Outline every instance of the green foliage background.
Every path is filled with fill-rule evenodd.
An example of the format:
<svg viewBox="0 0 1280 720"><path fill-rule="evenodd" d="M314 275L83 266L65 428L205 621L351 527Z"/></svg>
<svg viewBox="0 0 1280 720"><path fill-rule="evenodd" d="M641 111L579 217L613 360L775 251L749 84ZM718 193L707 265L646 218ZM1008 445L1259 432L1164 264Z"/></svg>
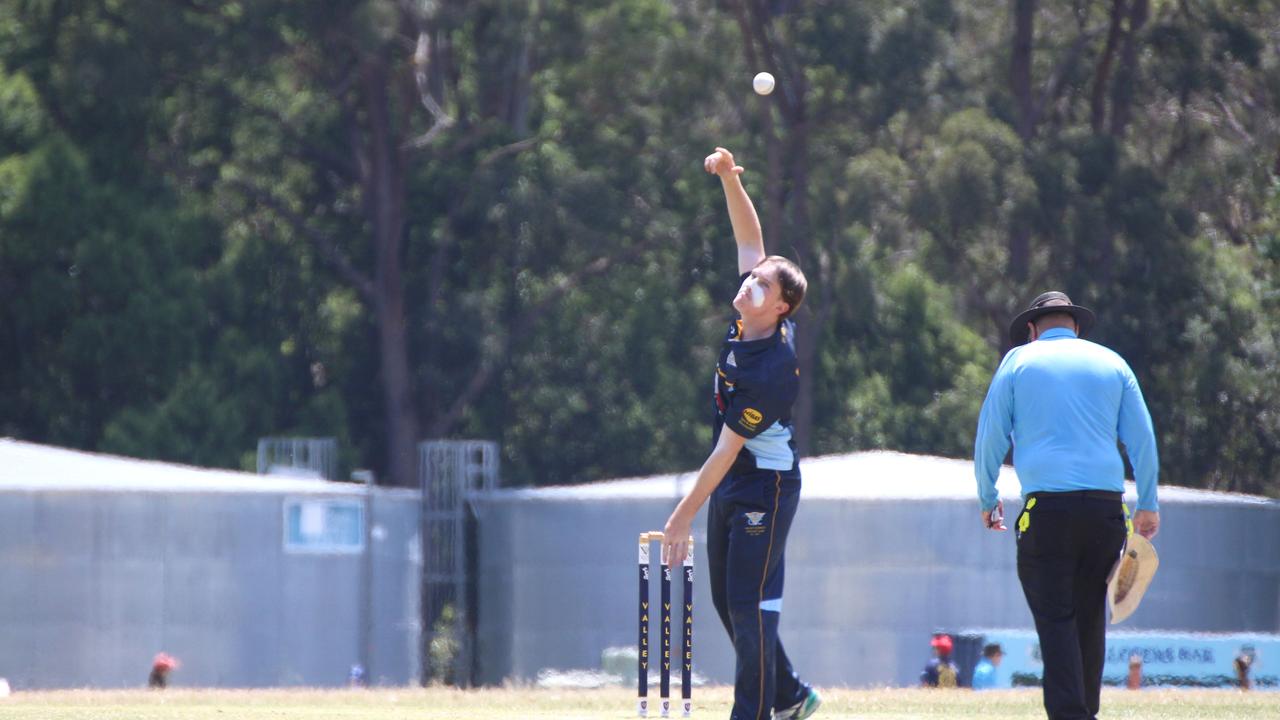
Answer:
<svg viewBox="0 0 1280 720"><path fill-rule="evenodd" d="M390 425L411 417L419 435L498 439L508 484L553 484L696 467L708 449L710 368L736 283L733 244L718 185L699 165L716 144L734 148L767 227L769 249L800 257L812 284L804 316L814 348L808 450L817 454L878 447L965 457L1008 317L1042 289L1061 288L1101 315L1094 339L1119 351L1137 371L1157 423L1166 483L1280 495L1280 15L1267 0L1068 0L761 3L724 0L204 2L12 0L0 3L0 433L39 442L246 469L259 435L336 435L347 467L370 466L394 478ZM790 64L768 101L750 94L752 28ZM1021 7L1035 23L1029 53L1019 56L1014 17ZM385 337L388 299L403 296L398 336ZM400 348L409 376L395 385L387 348ZM391 152L389 184L370 174L381 149ZM388 233L380 201L403 205ZM448 124L419 100L437 101Z"/></svg>

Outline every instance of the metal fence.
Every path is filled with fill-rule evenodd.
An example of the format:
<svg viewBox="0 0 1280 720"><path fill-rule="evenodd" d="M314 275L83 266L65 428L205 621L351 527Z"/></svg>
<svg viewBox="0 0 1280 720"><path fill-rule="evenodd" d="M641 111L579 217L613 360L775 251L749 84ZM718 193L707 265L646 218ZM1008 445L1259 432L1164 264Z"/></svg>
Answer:
<svg viewBox="0 0 1280 720"><path fill-rule="evenodd" d="M337 476L338 468L336 438L267 437L259 439L257 453L257 474L287 475L335 480Z"/></svg>
<svg viewBox="0 0 1280 720"><path fill-rule="evenodd" d="M474 530L467 501L470 493L496 489L498 485L499 457L496 443L485 441L427 441L419 444L419 470L422 494L422 551L424 560L422 595L422 683L426 684L434 680L462 687L472 686L474 678L475 599L471 589L475 581L472 560Z"/></svg>

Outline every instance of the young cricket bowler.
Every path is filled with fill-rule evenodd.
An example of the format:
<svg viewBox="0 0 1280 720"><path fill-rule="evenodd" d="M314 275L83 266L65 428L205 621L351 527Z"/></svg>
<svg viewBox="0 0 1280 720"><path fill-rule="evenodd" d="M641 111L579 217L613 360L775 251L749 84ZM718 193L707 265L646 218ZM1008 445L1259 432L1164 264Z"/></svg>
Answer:
<svg viewBox="0 0 1280 720"><path fill-rule="evenodd" d="M713 603L732 640L736 655L735 696L731 720L799 720L813 715L821 701L817 692L799 679L777 636L781 609L786 539L799 501L801 481L790 415L799 388L793 316L805 296L806 280L798 266L784 257L766 255L760 223L739 176L744 172L727 149L719 148L704 160L704 168L721 179L735 238L741 284L732 302L737 313L720 350L714 378L714 448L699 472L694 486L669 517L664 529L663 552L673 567L686 557L692 521L700 507L709 500L706 551Z"/></svg>

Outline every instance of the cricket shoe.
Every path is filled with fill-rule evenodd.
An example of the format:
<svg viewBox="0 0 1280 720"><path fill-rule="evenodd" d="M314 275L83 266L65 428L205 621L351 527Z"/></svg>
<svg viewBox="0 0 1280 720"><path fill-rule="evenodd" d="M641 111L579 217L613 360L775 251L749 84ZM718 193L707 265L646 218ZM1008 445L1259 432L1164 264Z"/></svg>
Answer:
<svg viewBox="0 0 1280 720"><path fill-rule="evenodd" d="M805 698L795 705L785 709L774 711L774 720L803 720L813 715L820 707L822 700L816 689L810 688Z"/></svg>

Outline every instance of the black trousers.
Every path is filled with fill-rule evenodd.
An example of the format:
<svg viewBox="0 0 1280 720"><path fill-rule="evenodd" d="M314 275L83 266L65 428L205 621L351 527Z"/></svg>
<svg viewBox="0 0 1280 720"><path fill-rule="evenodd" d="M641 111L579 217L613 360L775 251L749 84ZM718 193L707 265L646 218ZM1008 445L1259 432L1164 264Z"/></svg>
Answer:
<svg viewBox="0 0 1280 720"><path fill-rule="evenodd" d="M730 720L769 720L773 710L792 706L806 697L809 688L799 679L778 636L785 568L784 557L787 537L798 505L801 481L798 472L758 471L728 475L711 496L708 511L707 565L713 603L733 643L736 657L735 694Z"/></svg>
<svg viewBox="0 0 1280 720"><path fill-rule="evenodd" d="M1123 547L1126 537L1125 515L1120 493L1089 492L1067 493L1036 493L1029 497L1014 526L1017 533L1017 566L1019 578L1037 629L1044 669L1043 687L1044 705L1050 720L1094 720L1099 710L1102 672L1105 656L1106 580Z"/></svg>

